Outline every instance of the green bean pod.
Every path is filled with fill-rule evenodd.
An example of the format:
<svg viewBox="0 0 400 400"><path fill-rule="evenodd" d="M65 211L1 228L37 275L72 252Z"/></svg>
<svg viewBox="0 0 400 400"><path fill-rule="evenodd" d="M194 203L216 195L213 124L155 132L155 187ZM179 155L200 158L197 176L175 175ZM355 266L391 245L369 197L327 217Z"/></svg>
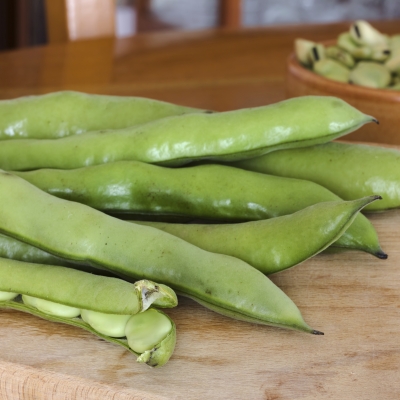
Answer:
<svg viewBox="0 0 400 400"><path fill-rule="evenodd" d="M13 139L54 139L100 129L119 129L174 115L179 115L204 111L198 109L180 106L165 102L145 98L116 96L94 95L71 91L63 91L37 96L28 96L10 100L0 100L0 140Z"/></svg>
<svg viewBox="0 0 400 400"><path fill-rule="evenodd" d="M146 278L168 285L178 292L195 300L209 308L231 317L251 322L295 329L310 333L319 334L306 324L295 304L263 274L241 260L228 256L207 252L178 238L154 228L133 224L113 218L90 207L74 202L59 199L44 192L20 178L9 173L0 172L0 184L4 192L0 199L0 232L16 238L63 258L101 267L134 280Z"/></svg>
<svg viewBox="0 0 400 400"><path fill-rule="evenodd" d="M287 177L309 180L327 188L345 200L352 200L372 194L380 194L384 200L369 205L363 210L368 211L382 211L388 209L400 207L400 154L398 150L374 146L333 142L319 146L295 150L281 151L261 157L235 164L237 166L249 170Z"/></svg>
<svg viewBox="0 0 400 400"><path fill-rule="evenodd" d="M15 173L46 192L65 199L79 202L111 214L126 213L154 218L180 217L216 221L228 221L233 222L266 219L291 214L304 208L320 202L341 200L340 198L324 188L309 181L275 177L220 165L206 165L177 169L173 169L136 162L117 162L73 170L42 170ZM380 247L376 232L370 222L363 215L358 215L352 226L332 245L346 248L362 250L384 259L385 255Z"/></svg>
<svg viewBox="0 0 400 400"><path fill-rule="evenodd" d="M299 264L324 250L341 236L354 220L359 210L381 197L372 196L349 202L341 201L320 203L306 208L293 214L272 219L236 224L211 225L191 224L177 224L142 221L131 221L133 222L153 227L172 234L208 251L229 255L242 259L260 271L265 274L272 274Z"/></svg>
<svg viewBox="0 0 400 400"><path fill-rule="evenodd" d="M55 256L49 253L16 239L0 233L0 258L6 258L33 263L50 265L63 266L81 270L87 272L99 274L107 276L115 276L115 275L106 270L101 270L98 268L94 268L88 265L84 265L71 262Z"/></svg>
<svg viewBox="0 0 400 400"><path fill-rule="evenodd" d="M0 147L0 168L7 170L29 170L41 168L51 168L70 169L124 160L135 160L162 165L179 166L195 160L206 159L232 161L249 158L283 148L301 147L324 143L353 131L368 122L375 121L373 117L365 115L342 100L334 97L307 96L291 99L267 106L212 114L187 114L182 116L170 117L126 129L93 132L82 135L77 135L56 140L6 140Z"/></svg>
<svg viewBox="0 0 400 400"><path fill-rule="evenodd" d="M144 280L131 284L120 279L99 276L63 267L28 263L0 258L0 308L7 308L14 309L29 313L51 321L60 322L79 327L91 332L108 341L122 346L133 353L139 356L138 361L145 362L151 366L160 366L166 363L172 354L174 347L176 335L175 325L171 320L171 329L150 349L139 351L129 346L128 340L121 337L113 337L103 333L79 317L82 311L101 313L106 324L107 319L111 318L111 324L114 315L130 317L138 313L146 313L150 305L173 307L177 305L177 299L175 293L168 287ZM10 293L15 295L7 297Z"/></svg>

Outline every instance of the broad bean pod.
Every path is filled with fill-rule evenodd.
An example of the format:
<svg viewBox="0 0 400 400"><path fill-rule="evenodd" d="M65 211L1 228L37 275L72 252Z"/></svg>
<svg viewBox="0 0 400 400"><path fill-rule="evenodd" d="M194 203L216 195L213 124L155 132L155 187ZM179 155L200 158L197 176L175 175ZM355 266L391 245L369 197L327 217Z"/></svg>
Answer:
<svg viewBox="0 0 400 400"><path fill-rule="evenodd" d="M85 265L74 263L53 255L40 249L23 242L19 240L0 233L0 258L5 258L39 264L62 266L81 270L87 272L99 274L107 276L115 276L115 275L106 270L101 270L98 268L94 268L88 265Z"/></svg>
<svg viewBox="0 0 400 400"><path fill-rule="evenodd" d="M400 207L400 152L395 149L385 148L360 144L353 144L335 142L296 150L282 151L234 164L235 166L248 170L286 177L309 180L325 187L345 200L351 200L373 194L380 194L384 200L369 205L363 210L368 211L380 211Z"/></svg>
<svg viewBox="0 0 400 400"><path fill-rule="evenodd" d="M197 109L145 98L98 95L94 95L71 91L63 91L37 96L28 96L10 100L0 100L0 140L15 139L56 139L62 137L79 134L89 131L104 129L119 129L134 125L141 124L164 117L204 111Z"/></svg>
<svg viewBox="0 0 400 400"><path fill-rule="evenodd" d="M348 202L342 201L320 203L306 208L293 214L266 220L235 224L210 225L198 224L182 224L141 221L132 221L132 222L153 227L172 234L208 251L234 256L245 261L265 274L272 274L299 264L324 250L341 236L352 223L359 210L381 197L372 196Z"/></svg>
<svg viewBox="0 0 400 400"><path fill-rule="evenodd" d="M0 168L7 170L29 170L41 168L51 168L70 169L124 160L135 160L169 166L180 166L196 160L207 159L225 161L234 161L253 157L280 149L313 145L327 142L353 131L368 122L374 121L373 117L364 114L340 99L332 97L307 96L291 99L267 106L212 114L191 114L169 117L126 129L98 131L54 140L6 140L0 147Z"/></svg>
<svg viewBox="0 0 400 400"><path fill-rule="evenodd" d="M177 169L173 169L137 162L116 162L72 170L56 170L46 169L27 172L14 172L19 176L52 195L69 200L80 202L108 213L126 213L157 218L183 217L189 219L238 222L265 219L291 214L304 208L319 202L341 200L336 195L321 186L308 181L270 176L221 165L203 165ZM377 235L371 223L363 215L358 215L352 225L333 245L342 248L356 249L368 252L378 257L385 258L385 254L380 247Z"/></svg>
<svg viewBox="0 0 400 400"><path fill-rule="evenodd" d="M263 274L241 260L228 256L207 252L176 237L153 228L130 223L116 219L85 205L57 198L44 192L17 176L4 172L0 172L0 184L4 192L0 198L0 232L16 238L63 258L100 267L133 280L145 278L168 285L178 292L197 301L207 307L228 316L246 321L300 330L310 333L320 334L305 323L296 305L276 286Z"/></svg>
<svg viewBox="0 0 400 400"><path fill-rule="evenodd" d="M0 258L0 308L9 308L27 312L51 321L60 322L79 327L89 331L108 341L122 346L138 356L138 362L145 362L151 366L160 366L166 363L172 354L175 345L176 331L174 323L165 316L171 323L170 330L162 335L159 342L151 344L151 348L137 350L130 347L127 339L121 338L126 335L123 333L114 337L93 326L79 317L83 311L90 314L94 313L102 317L103 327L112 324L115 319L122 317L127 320L132 316L139 313L148 313L147 309L153 304L162 307L173 307L177 305L177 299L175 293L168 287L144 280L131 284L121 279L99 276L64 267L35 264Z"/></svg>

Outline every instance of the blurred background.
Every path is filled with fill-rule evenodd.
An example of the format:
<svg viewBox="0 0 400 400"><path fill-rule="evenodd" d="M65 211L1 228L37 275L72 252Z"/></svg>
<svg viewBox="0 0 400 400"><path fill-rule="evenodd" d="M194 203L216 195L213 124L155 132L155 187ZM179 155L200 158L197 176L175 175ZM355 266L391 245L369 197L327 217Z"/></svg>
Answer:
<svg viewBox="0 0 400 400"><path fill-rule="evenodd" d="M248 27L304 23L320 23L359 19L380 20L400 18L400 0L183 0L116 0L115 4L112 0L0 0L0 50L4 50L50 43L91 38L96 31L96 36L106 36L129 37L141 32L169 30L196 30L216 27L235 28L241 26ZM116 15L112 25L102 23L100 13ZM60 18L66 13L59 10L68 6L66 21ZM101 24L101 29L91 29L94 24ZM79 14L78 23L76 18L71 18L74 13ZM83 19L79 25L79 18ZM68 28L62 27L69 24Z"/></svg>

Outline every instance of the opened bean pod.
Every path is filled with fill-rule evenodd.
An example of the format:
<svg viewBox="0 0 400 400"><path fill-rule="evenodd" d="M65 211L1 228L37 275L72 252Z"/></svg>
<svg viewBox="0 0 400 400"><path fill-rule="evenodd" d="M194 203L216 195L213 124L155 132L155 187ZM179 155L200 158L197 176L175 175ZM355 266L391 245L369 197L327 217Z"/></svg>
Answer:
<svg viewBox="0 0 400 400"><path fill-rule="evenodd" d="M234 256L243 260L265 274L275 273L299 264L324 250L341 236L354 220L359 210L381 197L372 196L350 202L341 201L320 203L306 208L293 214L266 220L235 224L210 225L198 224L180 224L143 221L131 221L133 222L153 227L172 234L208 251Z"/></svg>
<svg viewBox="0 0 400 400"><path fill-rule="evenodd" d="M138 162L118 162L71 170L56 170L46 169L28 172L14 173L50 194L69 200L80 202L108 213L120 214L125 213L152 219L160 218L167 219L182 217L188 220L198 219L205 220L238 222L271 218L290 214L320 202L340 200L336 195L324 188L309 181L275 177L220 165L204 165L187 168L171 169ZM371 223L363 215L358 215L347 231L332 245L337 247L365 251L381 258L387 257L380 247L377 235Z"/></svg>
<svg viewBox="0 0 400 400"><path fill-rule="evenodd" d="M139 356L137 362L144 362L151 366L162 366L168 361L174 349L176 337L175 325L171 319L160 311L148 308L152 305L163 307L173 307L177 305L176 294L167 286L144 280L131 284L120 279L95 275L64 267L35 264L0 258L0 307L24 311L48 320L65 323L85 329L108 341L122 346ZM148 331L147 340L140 331ZM140 312L140 317L135 316Z"/></svg>
<svg viewBox="0 0 400 400"><path fill-rule="evenodd" d="M207 159L226 161L232 161L250 158L280 149L307 146L323 143L342 136L357 129L366 123L376 120L372 117L364 114L340 99L326 96L305 96L284 101L267 106L212 114L188 114L181 116L170 117L126 129L93 132L55 140L6 140L0 147L0 168L8 170L29 170L41 168L51 168L70 169L124 160L135 160L162 165L179 166L196 160ZM310 119L310 109L315 117Z"/></svg>
<svg viewBox="0 0 400 400"><path fill-rule="evenodd" d="M145 98L116 96L95 95L71 91L63 91L37 96L28 96L10 100L0 100L0 140L13 139L54 139L100 129L118 129L147 122L167 116L206 111Z"/></svg>
<svg viewBox="0 0 400 400"><path fill-rule="evenodd" d="M66 259L101 267L129 279L134 280L145 278L168 285L180 293L195 300L207 307L228 316L246 321L294 329L316 334L320 334L305 323L296 305L263 274L241 260L224 255L207 252L174 236L150 227L143 226L115 219L85 205L60 199L46 193L20 178L7 172L0 172L0 184L3 189L3 194L0 198L0 231L48 252Z"/></svg>
<svg viewBox="0 0 400 400"><path fill-rule="evenodd" d="M333 142L323 145L277 152L250 160L233 164L243 169L281 176L309 180L327 188L345 200L351 200L373 194L380 194L384 200L366 206L365 211L379 211L400 207L400 150L366 145Z"/></svg>

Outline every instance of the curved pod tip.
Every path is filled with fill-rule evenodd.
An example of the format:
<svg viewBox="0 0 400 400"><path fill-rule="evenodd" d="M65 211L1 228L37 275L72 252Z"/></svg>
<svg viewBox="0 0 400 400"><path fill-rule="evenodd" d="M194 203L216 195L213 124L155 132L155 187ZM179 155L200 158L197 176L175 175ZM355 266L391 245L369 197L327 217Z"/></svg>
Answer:
<svg viewBox="0 0 400 400"><path fill-rule="evenodd" d="M324 335L324 332L319 331L317 330L313 330L311 333L315 335Z"/></svg>
<svg viewBox="0 0 400 400"><path fill-rule="evenodd" d="M172 308L178 305L178 301L177 296L173 290L167 286L162 284L158 284L148 280L142 280L135 283L136 290L140 293L142 307L141 311L145 311L152 305L163 308Z"/></svg>
<svg viewBox="0 0 400 400"><path fill-rule="evenodd" d="M375 256L380 259L386 259L388 258L388 254L386 254L386 253L382 251L379 251L375 253Z"/></svg>

